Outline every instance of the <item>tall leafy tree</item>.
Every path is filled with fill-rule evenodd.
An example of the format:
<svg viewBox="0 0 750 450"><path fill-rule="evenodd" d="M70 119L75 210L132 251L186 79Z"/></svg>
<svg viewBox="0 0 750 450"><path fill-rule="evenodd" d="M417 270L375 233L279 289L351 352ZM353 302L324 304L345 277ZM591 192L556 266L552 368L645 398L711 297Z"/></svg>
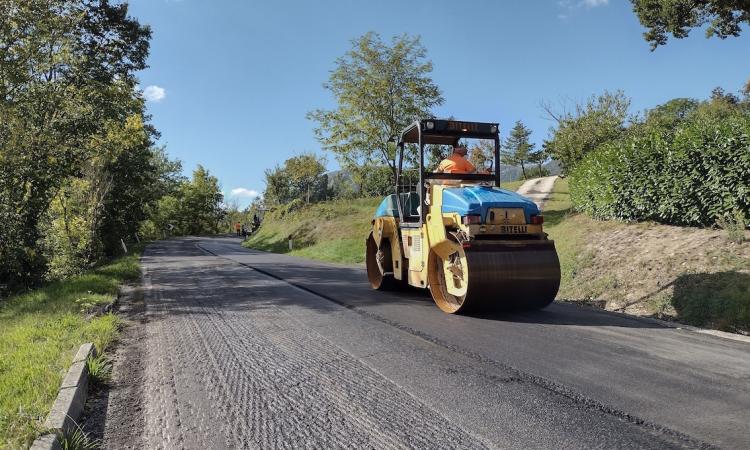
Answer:
<svg viewBox="0 0 750 450"><path fill-rule="evenodd" d="M324 148L334 153L344 167L351 169L376 164L389 166L395 180L396 169L395 156L395 146L389 141L414 119L431 115L432 108L443 103L441 92L430 76L432 64L427 58L427 52L418 38L405 35L394 37L389 44L383 42L377 33L369 32L352 42L352 48L343 56L336 60L336 66L324 87L332 93L337 102L337 108L332 110L319 109L309 113L308 117L318 123L315 133Z"/></svg>
<svg viewBox="0 0 750 450"><path fill-rule="evenodd" d="M678 39L687 37L691 29L709 24L706 30L706 37L716 36L722 39L732 36L739 36L742 30L742 24L750 25L750 3L746 0L631 0L633 8L641 23L648 30L643 34L646 41L650 43L652 50L667 43L669 34Z"/></svg>
<svg viewBox="0 0 750 450"><path fill-rule="evenodd" d="M505 153L507 160L515 165L520 165L522 169L522 175L525 180L527 176L525 166L530 161L530 154L533 152L535 145L529 141L530 136L532 132L519 119L511 130L509 137L505 140L504 145Z"/></svg>
<svg viewBox="0 0 750 450"><path fill-rule="evenodd" d="M545 172L543 168L543 164L547 161L548 157L546 147L542 146L541 148L534 150L530 152L528 158L530 163L537 165L537 175L541 177L545 175Z"/></svg>
<svg viewBox="0 0 750 450"><path fill-rule="evenodd" d="M546 145L551 157L559 161L566 174L585 156L603 143L611 141L621 136L626 129L625 124L628 117L630 105L630 99L626 97L622 91L617 91L613 93L605 91L602 95L590 97L585 103L576 104L572 111L554 112L550 106L544 106L547 113L557 124L557 128L552 130L552 136L547 140Z"/></svg>
<svg viewBox="0 0 750 450"><path fill-rule="evenodd" d="M284 204L296 200L308 203L326 198L327 179L324 175L325 170L325 159L311 153L305 153L286 160L283 164L265 172L266 186L264 197L269 204Z"/></svg>
<svg viewBox="0 0 750 450"><path fill-rule="evenodd" d="M179 196L180 203L178 217L180 229L185 234L197 235L202 234L211 234L217 232L219 224L225 213L223 205L223 195L217 178L200 164L194 171L191 180L181 185Z"/></svg>
<svg viewBox="0 0 750 450"><path fill-rule="evenodd" d="M325 159L311 153L306 153L289 159L285 163L286 171L297 195L304 198L305 203L309 204L311 200L318 200L325 195L326 184L323 175L325 171Z"/></svg>

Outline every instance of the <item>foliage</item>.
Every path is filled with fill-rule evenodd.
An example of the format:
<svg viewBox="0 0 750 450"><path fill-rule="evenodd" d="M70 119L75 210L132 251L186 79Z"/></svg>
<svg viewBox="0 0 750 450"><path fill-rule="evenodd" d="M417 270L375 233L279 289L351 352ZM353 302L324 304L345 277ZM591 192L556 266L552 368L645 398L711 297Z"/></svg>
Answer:
<svg viewBox="0 0 750 450"><path fill-rule="evenodd" d="M158 199L155 206L150 212L149 219L141 224L141 235L149 239L162 238L165 234L174 235L191 235L212 234L218 231L219 225L226 213L223 203L223 195L219 186L218 179L206 169L199 165L194 171L191 179L178 182L173 193L164 196Z"/></svg>
<svg viewBox="0 0 750 450"><path fill-rule="evenodd" d="M521 165L523 179L527 179L525 165L529 162L534 149L534 145L528 141L532 131L528 129L519 119L511 130L510 135L504 142L504 146L503 163L510 165Z"/></svg>
<svg viewBox="0 0 750 450"><path fill-rule="evenodd" d="M540 177L547 176L547 170L543 168L543 164L549 159L548 155L548 151L546 147L542 146L541 148L533 151L529 153L528 159L529 163L538 165L528 174L530 178Z"/></svg>
<svg viewBox="0 0 750 450"><path fill-rule="evenodd" d="M142 115L142 102L136 94L134 72L145 68L150 30L127 16L127 5L101 0L6 0L1 4L0 47L0 194L0 282L16 287L33 284L44 274L46 260L40 240L42 232L40 225L57 193L74 177L88 179L80 187L93 190L94 211L87 211L86 228L97 227L102 216L101 199L109 180L104 161L116 157L112 154L115 129L124 127L128 117ZM89 258L101 250L90 237L79 248Z"/></svg>
<svg viewBox="0 0 750 450"><path fill-rule="evenodd" d="M474 145L469 148L469 161L479 170L489 169L490 167L494 165L494 155L495 145L493 140L479 140Z"/></svg>
<svg viewBox="0 0 750 450"><path fill-rule="evenodd" d="M343 167L349 169L360 167L385 165L391 169L393 186L396 172L395 146L391 139L416 118L430 117L432 108L444 103L440 91L429 76L432 70L432 63L426 59L427 53L419 38L405 35L394 37L389 45L383 42L377 33L370 32L352 41L352 48L343 56L336 60L336 66L324 87L335 96L338 106L333 110L318 109L309 113L308 117L318 123L315 133L324 148L334 153Z"/></svg>
<svg viewBox="0 0 750 450"><path fill-rule="evenodd" d="M327 197L327 189L328 181L325 172L325 159L311 153L305 153L288 159L280 166L265 171L266 187L264 198L267 203L271 205L284 204L297 199L307 203L323 200Z"/></svg>
<svg viewBox="0 0 750 450"><path fill-rule="evenodd" d="M390 167L383 165L367 165L353 171L352 176L359 189L359 196L365 198L374 196L378 197L388 195L394 193L395 183Z"/></svg>
<svg viewBox="0 0 750 450"><path fill-rule="evenodd" d="M60 436L59 440L60 446L62 450L96 450L102 447L102 442L97 439L93 439L77 424L75 424L75 429L69 434Z"/></svg>
<svg viewBox="0 0 750 450"><path fill-rule="evenodd" d="M733 114L727 115L711 101L699 107L687 118L678 122L673 128L661 126L662 121L646 122L633 127L623 138L604 143L598 150L589 154L570 175L571 196L577 208L597 218L612 218L624 220L652 220L664 223L699 226L714 224L717 218L738 210L742 212L746 222L750 215L750 115L738 108Z"/></svg>
<svg viewBox="0 0 750 450"><path fill-rule="evenodd" d="M94 385L101 385L106 383L111 379L112 371L112 362L107 355L106 355L101 352L97 357L90 356L86 361L86 365L89 376Z"/></svg>
<svg viewBox="0 0 750 450"><path fill-rule="evenodd" d="M679 39L687 37L691 29L708 24L706 31L706 37L716 36L722 39L732 36L739 36L742 23L750 24L750 4L745 0L631 0L633 8L641 23L647 30L644 34L645 40L650 43L652 50L667 43L668 34Z"/></svg>
<svg viewBox="0 0 750 450"><path fill-rule="evenodd" d="M548 115L557 122L557 129L553 130L552 137L545 142L545 150L549 152L549 156L560 161L564 174L575 168L576 164L601 144L618 139L625 132L625 123L630 105L630 101L621 90L614 93L606 92L602 95L590 97L584 104L576 104L573 112L565 111L560 113L554 112L550 107L545 106Z"/></svg>
<svg viewBox="0 0 750 450"><path fill-rule="evenodd" d="M37 432L38 417L45 417L53 403L64 375L80 345L92 341L100 351L105 351L117 336L119 322L116 316L109 314L88 318L90 305L101 305L111 302L117 294L119 287L124 281L136 281L140 277L139 254L136 252L84 273L7 299L0 303L0 384L0 447L27 448Z"/></svg>
<svg viewBox="0 0 750 450"><path fill-rule="evenodd" d="M746 239L746 230L748 226L748 220L741 210L735 209L734 211L726 213L717 217L716 222L719 227L726 231L728 241L736 243L743 243Z"/></svg>

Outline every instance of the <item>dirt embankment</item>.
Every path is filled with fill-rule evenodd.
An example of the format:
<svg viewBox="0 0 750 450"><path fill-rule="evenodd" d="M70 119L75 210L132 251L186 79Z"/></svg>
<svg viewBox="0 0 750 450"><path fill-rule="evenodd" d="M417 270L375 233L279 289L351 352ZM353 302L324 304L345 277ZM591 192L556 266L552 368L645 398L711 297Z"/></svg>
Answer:
<svg viewBox="0 0 750 450"><path fill-rule="evenodd" d="M585 230L575 257L574 273L569 282L564 284L560 294L561 298L589 301L609 310L678 320L692 324L746 333L750 328L750 242L732 243L724 230L689 228L648 223L634 224L595 221L577 214L568 218L579 231Z"/></svg>

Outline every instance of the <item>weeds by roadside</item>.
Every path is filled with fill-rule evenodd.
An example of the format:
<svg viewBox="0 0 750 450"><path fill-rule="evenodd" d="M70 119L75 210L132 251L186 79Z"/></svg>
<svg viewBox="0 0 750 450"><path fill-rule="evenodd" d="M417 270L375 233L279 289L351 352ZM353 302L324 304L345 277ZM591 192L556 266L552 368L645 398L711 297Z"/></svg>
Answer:
<svg viewBox="0 0 750 450"><path fill-rule="evenodd" d="M717 217L716 224L722 229L726 231L727 235L727 239L731 242L739 244L746 240L746 234L747 224L744 215L739 209L735 209L733 213Z"/></svg>
<svg viewBox="0 0 750 450"><path fill-rule="evenodd" d="M78 347L85 342L93 342L100 351L104 352L116 338L120 322L114 314L92 314L90 309L110 302L115 298L122 283L136 280L140 277L139 254L133 253L77 276L8 298L0 307L0 407L0 448L26 448L41 430L41 425L57 395L62 380ZM97 361L97 371L103 372L104 361Z"/></svg>
<svg viewBox="0 0 750 450"><path fill-rule="evenodd" d="M112 371L112 363L108 356L102 353L95 357L89 357L86 362L87 369L89 374L89 379L93 385L98 386L106 383L111 379Z"/></svg>
<svg viewBox="0 0 750 450"><path fill-rule="evenodd" d="M101 448L102 444L101 440L93 439L76 423L75 426L75 430L71 433L62 436L58 438L62 450L96 450Z"/></svg>

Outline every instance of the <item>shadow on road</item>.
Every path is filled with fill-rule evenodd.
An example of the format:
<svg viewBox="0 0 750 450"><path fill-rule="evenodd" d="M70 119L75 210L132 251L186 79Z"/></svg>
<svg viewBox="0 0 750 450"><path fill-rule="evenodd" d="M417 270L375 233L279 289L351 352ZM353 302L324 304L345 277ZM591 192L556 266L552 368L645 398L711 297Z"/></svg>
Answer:
<svg viewBox="0 0 750 450"><path fill-rule="evenodd" d="M750 274L733 271L726 272L685 274L678 277L674 282L674 289L671 303L677 312L679 319L687 323L699 326L712 325L720 329L741 330L750 331Z"/></svg>

